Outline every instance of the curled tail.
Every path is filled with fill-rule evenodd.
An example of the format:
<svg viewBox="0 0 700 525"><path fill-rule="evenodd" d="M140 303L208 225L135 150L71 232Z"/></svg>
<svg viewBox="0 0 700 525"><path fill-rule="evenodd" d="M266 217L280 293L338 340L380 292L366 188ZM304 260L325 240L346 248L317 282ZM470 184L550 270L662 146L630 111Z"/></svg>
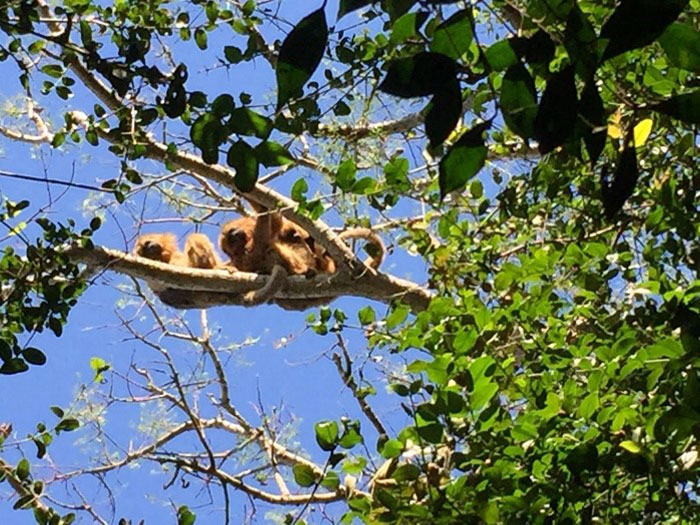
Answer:
<svg viewBox="0 0 700 525"><path fill-rule="evenodd" d="M344 240L349 239L363 239L370 245L370 256L364 263L375 270L379 268L383 261L386 253L386 249L384 244L380 237L375 232L368 228L360 227L355 227L344 231L339 234L339 238Z"/></svg>

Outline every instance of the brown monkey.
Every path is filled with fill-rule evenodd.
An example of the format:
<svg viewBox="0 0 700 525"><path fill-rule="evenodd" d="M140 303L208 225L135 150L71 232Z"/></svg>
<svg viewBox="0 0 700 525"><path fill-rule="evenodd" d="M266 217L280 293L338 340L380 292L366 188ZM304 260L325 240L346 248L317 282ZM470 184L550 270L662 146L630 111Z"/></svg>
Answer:
<svg viewBox="0 0 700 525"><path fill-rule="evenodd" d="M148 234L140 236L137 240L133 251L136 255L150 259L178 266L207 269L212 269L221 265L212 243L204 234L198 233L191 234L186 240L184 253L179 251L177 247L177 239L173 233L162 233L160 234Z"/></svg>
<svg viewBox="0 0 700 525"><path fill-rule="evenodd" d="M264 302L272 298L284 282L284 277L280 278L281 272L274 270L279 267L285 270L284 274L314 276L320 273L331 274L336 272L336 265L325 249L316 242L307 231L276 212L262 213L258 218L245 217L230 221L223 226L219 239L220 247L231 259L230 264L242 271L261 273L269 273L273 276L263 289L257 291L257 300ZM365 262L372 268L376 270L383 260L385 252L384 244L376 234L367 228L353 228L338 235L342 239L367 239L378 253ZM279 299L274 301L285 309L302 310L330 302L334 297L309 299Z"/></svg>

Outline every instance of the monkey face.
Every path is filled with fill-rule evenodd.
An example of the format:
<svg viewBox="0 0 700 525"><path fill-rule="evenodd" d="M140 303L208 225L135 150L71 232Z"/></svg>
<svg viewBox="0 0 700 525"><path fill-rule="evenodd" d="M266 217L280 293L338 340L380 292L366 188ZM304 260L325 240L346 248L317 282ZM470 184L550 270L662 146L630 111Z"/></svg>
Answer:
<svg viewBox="0 0 700 525"><path fill-rule="evenodd" d="M148 234L143 235L138 238L133 251L136 255L153 260L169 263L174 254L177 250L177 242L176 237L172 234Z"/></svg>
<svg viewBox="0 0 700 525"><path fill-rule="evenodd" d="M279 223L279 231L273 231L273 252L277 263L284 267L289 274L312 276L323 270L319 265L317 254L319 250L313 238L308 232L299 226L285 219Z"/></svg>
<svg viewBox="0 0 700 525"><path fill-rule="evenodd" d="M253 263L250 259L250 254L252 250L253 237L256 223L256 219L249 217L244 217L227 222L222 228L219 237L219 243L221 250L229 256L234 266L242 271L256 271Z"/></svg>

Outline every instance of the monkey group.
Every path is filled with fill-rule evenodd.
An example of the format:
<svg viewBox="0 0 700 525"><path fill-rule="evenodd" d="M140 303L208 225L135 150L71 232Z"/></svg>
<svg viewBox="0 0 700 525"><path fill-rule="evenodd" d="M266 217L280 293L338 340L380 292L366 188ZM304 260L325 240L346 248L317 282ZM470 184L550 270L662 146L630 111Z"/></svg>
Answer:
<svg viewBox="0 0 700 525"><path fill-rule="evenodd" d="M221 229L219 237L219 247L230 260L224 262L219 258L211 241L203 233L190 234L186 239L184 252L179 252L175 235L171 233L141 235L136 241L133 252L138 256L182 267L206 269L226 269L232 272L239 271L270 275L263 288L245 294L242 299L244 305L251 306L272 301L287 310L301 310L329 303L334 297L325 297L309 299L273 299L283 285L288 275L300 275L310 278L320 274L332 274L336 272L336 263L322 246L303 228L276 212L263 211L256 217L243 217L226 222ZM373 251L372 256L364 263L376 270L385 258L385 247L380 237L369 228L351 228L339 234L340 239L365 239Z"/></svg>

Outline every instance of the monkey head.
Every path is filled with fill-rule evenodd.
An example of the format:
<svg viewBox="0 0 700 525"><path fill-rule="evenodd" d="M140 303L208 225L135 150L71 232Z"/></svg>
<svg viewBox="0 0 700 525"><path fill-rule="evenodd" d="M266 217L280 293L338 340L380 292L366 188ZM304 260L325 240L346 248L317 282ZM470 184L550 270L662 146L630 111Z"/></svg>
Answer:
<svg viewBox="0 0 700 525"><path fill-rule="evenodd" d="M251 217L244 217L227 222L223 225L219 237L219 244L222 251L229 256L234 267L242 271L256 272L251 256L254 233L256 225L256 219Z"/></svg>
<svg viewBox="0 0 700 525"><path fill-rule="evenodd" d="M177 252L177 241L174 234L166 233L168 234L149 234L143 235L138 238L134 247L133 253L138 256L166 263L170 263L172 258Z"/></svg>

